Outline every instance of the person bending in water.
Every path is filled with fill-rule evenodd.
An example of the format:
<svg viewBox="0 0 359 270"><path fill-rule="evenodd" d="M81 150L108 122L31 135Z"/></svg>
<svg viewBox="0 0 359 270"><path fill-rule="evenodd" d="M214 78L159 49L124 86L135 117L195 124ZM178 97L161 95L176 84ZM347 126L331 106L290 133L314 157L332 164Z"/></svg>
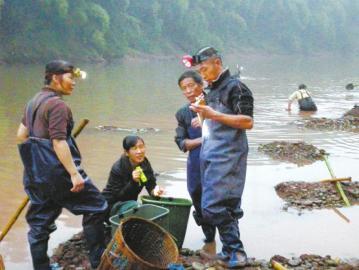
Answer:
<svg viewBox="0 0 359 270"><path fill-rule="evenodd" d="M298 100L299 109L302 111L317 111L317 109L316 105L313 100L310 93L307 89L307 86L304 84L300 84L298 88L298 90L291 94L288 101L288 105L287 110L291 112L291 105L294 100Z"/></svg>
<svg viewBox="0 0 359 270"><path fill-rule="evenodd" d="M175 141L181 151L185 152L189 152L187 160L187 188L192 200L195 211L193 212L193 216L197 224L202 227L202 230L205 236L204 244L202 250L212 255L216 253L215 233L216 229L215 226L208 224L203 221L201 204L202 190L200 168L200 156L202 137L202 132L197 114L189 108L190 104L195 102L197 97L204 94L204 83L200 74L192 69L184 72L178 79L178 84L183 94L188 101L189 102L178 110L176 114L177 123Z"/></svg>
<svg viewBox="0 0 359 270"><path fill-rule="evenodd" d="M163 194L164 190L156 184L156 179L150 163L145 155L146 150L144 140L138 136L131 135L125 137L123 140L123 146L124 152L118 160L113 165L105 188L102 193L109 205L108 216L111 213L115 214L117 209L121 208L121 205L127 204L129 208L136 203L139 194L145 186L150 195L155 196L160 196Z"/></svg>

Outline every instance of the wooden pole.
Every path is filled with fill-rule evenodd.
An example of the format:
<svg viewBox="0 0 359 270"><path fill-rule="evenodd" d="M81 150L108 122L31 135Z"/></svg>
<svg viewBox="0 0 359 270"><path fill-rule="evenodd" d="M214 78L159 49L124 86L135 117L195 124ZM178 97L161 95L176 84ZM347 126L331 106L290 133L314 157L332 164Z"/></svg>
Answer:
<svg viewBox="0 0 359 270"><path fill-rule="evenodd" d="M75 138L81 133L85 126L89 123L89 119L82 119L79 125L73 133L73 137Z"/></svg>
<svg viewBox="0 0 359 270"><path fill-rule="evenodd" d="M350 177L347 177L343 178L339 178L325 179L319 181L321 182L342 182L346 181L351 182L352 178Z"/></svg>
<svg viewBox="0 0 359 270"><path fill-rule="evenodd" d="M350 223L349 217L348 219L343 213L342 213L337 209L336 208L332 208L333 211L344 220L348 223Z"/></svg>
<svg viewBox="0 0 359 270"><path fill-rule="evenodd" d="M1 231L0 238L0 242L1 242L11 228L12 226L16 221L23 210L26 206L29 201L29 197L26 196L23 200L18 208L9 221L6 225L4 229L4 230Z"/></svg>
<svg viewBox="0 0 359 270"><path fill-rule="evenodd" d="M3 259L1 255L0 256L0 270L5 270L5 267Z"/></svg>
<svg viewBox="0 0 359 270"><path fill-rule="evenodd" d="M26 196L21 203L21 204L16 211L12 216L9 221L1 232L0 237L0 242L2 241L14 224L23 210L26 206L29 201L29 197L27 196ZM88 123L90 121L87 119L83 119L80 123L79 125L74 132L73 135L76 138L81 132ZM2 270L1 267L0 270Z"/></svg>
<svg viewBox="0 0 359 270"><path fill-rule="evenodd" d="M338 181L336 181L336 186L344 202L347 207L351 205L348 199L343 190L340 182ZM328 169L333 179L335 179L336 178L332 169L330 165L328 160L327 155L323 155L323 158Z"/></svg>

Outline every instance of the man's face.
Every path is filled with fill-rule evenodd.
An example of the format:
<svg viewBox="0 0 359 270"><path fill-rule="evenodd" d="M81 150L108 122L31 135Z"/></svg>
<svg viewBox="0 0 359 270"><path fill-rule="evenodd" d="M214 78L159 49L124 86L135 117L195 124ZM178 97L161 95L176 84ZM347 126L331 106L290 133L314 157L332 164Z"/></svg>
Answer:
<svg viewBox="0 0 359 270"><path fill-rule="evenodd" d="M60 92L63 95L71 95L75 86L75 84L74 75L71 73L64 73L66 74L54 75L53 82L54 82L56 86L56 90Z"/></svg>
<svg viewBox="0 0 359 270"><path fill-rule="evenodd" d="M200 84L195 82L193 78L189 77L184 79L180 82L180 87L184 96L185 96L190 103L194 103L195 102L195 98L200 95L203 91L203 85Z"/></svg>
<svg viewBox="0 0 359 270"><path fill-rule="evenodd" d="M222 69L221 60L217 57L215 58L211 58L207 60L202 62L196 66L195 66L197 71L200 73L204 80L210 83L218 78L219 74L220 74Z"/></svg>

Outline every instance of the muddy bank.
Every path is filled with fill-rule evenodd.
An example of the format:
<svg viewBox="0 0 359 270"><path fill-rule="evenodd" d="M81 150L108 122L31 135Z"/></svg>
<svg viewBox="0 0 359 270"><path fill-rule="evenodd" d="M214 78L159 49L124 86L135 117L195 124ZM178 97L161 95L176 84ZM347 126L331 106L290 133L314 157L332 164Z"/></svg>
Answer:
<svg viewBox="0 0 359 270"><path fill-rule="evenodd" d="M258 269L267 270L272 269L271 260L274 260L287 267L290 269L299 270L315 269L322 270L359 270L359 259L345 260L336 259L330 256L320 257L322 256L304 254L299 257L286 258L278 255L273 256L270 261L262 260L258 260L254 258L250 258L247 265L241 269L250 270ZM82 232L75 235L69 240L59 245L54 251L51 261L58 264L62 270L91 270L85 249L85 245ZM200 252L187 249L182 249L180 259L178 263L182 264L186 270L220 270L227 269L221 262L214 260L210 260L200 256Z"/></svg>
<svg viewBox="0 0 359 270"><path fill-rule="evenodd" d="M294 142L294 143L282 141L275 141L271 143L259 145L258 150L268 155L272 158L276 160L286 161L289 162L294 163L300 166L311 164L318 160L322 160L324 154L326 154L325 150L319 149L313 145L307 144L303 142Z"/></svg>
<svg viewBox="0 0 359 270"><path fill-rule="evenodd" d="M352 109L347 112L341 117L337 119L319 118L312 118L304 120L294 122L300 127L321 130L338 130L354 132L359 132L359 106L355 105Z"/></svg>
<svg viewBox="0 0 359 270"><path fill-rule="evenodd" d="M283 199L286 203L284 209L291 207L298 209L319 209L336 207L336 208L345 206L345 205L337 189L335 184L327 182L317 182L313 183L303 182L283 182L274 187L279 197ZM344 182L342 187L351 204L359 204L359 182Z"/></svg>

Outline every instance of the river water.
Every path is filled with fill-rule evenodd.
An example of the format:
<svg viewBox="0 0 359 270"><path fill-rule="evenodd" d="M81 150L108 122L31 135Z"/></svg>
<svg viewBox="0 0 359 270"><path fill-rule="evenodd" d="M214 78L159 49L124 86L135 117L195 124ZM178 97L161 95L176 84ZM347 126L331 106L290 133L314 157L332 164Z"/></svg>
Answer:
<svg viewBox="0 0 359 270"><path fill-rule="evenodd" d="M302 140L330 152L330 162L336 175L340 177L350 176L359 181L359 134L347 132L304 130L298 128L290 122L307 117L300 115L295 105L291 113L285 111L287 97L301 83L307 84L320 110L313 116L337 118L359 101L359 90L348 91L343 87L350 82L358 82L359 63L349 58L327 57L278 57L268 56L228 56L223 59L232 70L237 62L244 67L242 80L252 89L255 100L255 126L248 134L250 149L246 187L243 197L244 218L240 220L241 236L249 255L258 258L268 258L275 254L294 256L309 252L321 255L329 255L347 258L359 256L359 206L339 209L352 221L348 224L331 210L304 211L300 216L296 210L282 211L283 201L275 194L274 185L284 181L316 181L331 177L323 161L311 165L300 167L293 164L274 161L256 150L258 145L276 140L296 141ZM175 112L185 101L177 87L177 79L183 68L177 59L159 61L149 60L128 60L116 65L83 65L89 75L87 80L79 82L73 95L65 98L72 108L75 120L87 118L91 121L77 140L83 156L83 166L100 189L105 185L110 168L122 152L121 145L123 137L140 128L157 128L159 132L140 133L147 145L147 155L155 171L159 173L158 184L165 186L167 196L188 198L185 181L186 155L180 152L174 142ZM0 224L3 228L24 197L22 185L22 168L15 141L15 136L24 105L42 86L43 66L0 66L0 205L1 209ZM27 227L23 214L0 245L0 253L5 259L7 269L31 269L31 263L26 237ZM51 237L49 251L81 229L81 219L64 211L57 222L58 229ZM194 249L200 248L202 235L199 229L190 218L184 246ZM116 131L101 131L95 128L100 125L112 125L131 130Z"/></svg>

